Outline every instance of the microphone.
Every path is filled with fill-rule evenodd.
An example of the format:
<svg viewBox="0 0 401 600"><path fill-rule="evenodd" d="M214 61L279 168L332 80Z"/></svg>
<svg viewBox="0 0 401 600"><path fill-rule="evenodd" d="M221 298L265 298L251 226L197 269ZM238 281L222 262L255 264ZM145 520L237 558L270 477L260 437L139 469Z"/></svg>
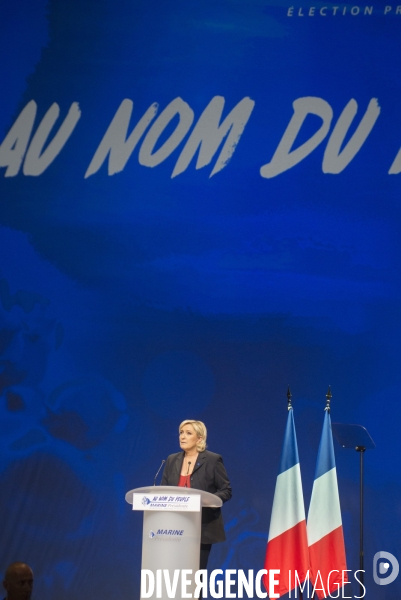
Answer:
<svg viewBox="0 0 401 600"><path fill-rule="evenodd" d="M188 481L189 469L191 464L191 460L190 462L189 460L188 465L186 477L185 483L184 487L188 487L187 483Z"/></svg>
<svg viewBox="0 0 401 600"><path fill-rule="evenodd" d="M154 478L154 484L152 485L156 486L156 480L159 473L161 469L166 461L163 459L159 468Z"/></svg>

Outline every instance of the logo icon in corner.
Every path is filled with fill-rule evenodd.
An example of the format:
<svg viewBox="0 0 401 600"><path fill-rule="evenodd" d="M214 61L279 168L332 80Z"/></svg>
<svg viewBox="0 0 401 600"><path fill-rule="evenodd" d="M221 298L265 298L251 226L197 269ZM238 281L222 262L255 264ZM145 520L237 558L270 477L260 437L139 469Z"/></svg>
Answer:
<svg viewBox="0 0 401 600"><path fill-rule="evenodd" d="M374 555L373 562L373 577L376 584L381 585L387 585L393 582L397 577L399 573L399 565L398 561L394 555L388 552L384 551L379 551ZM387 576L382 576L387 574Z"/></svg>
<svg viewBox="0 0 401 600"><path fill-rule="evenodd" d="M151 502L149 498L145 497L143 497L142 500L142 505L146 506L147 505L151 503L149 502Z"/></svg>
<svg viewBox="0 0 401 600"><path fill-rule="evenodd" d="M155 537L155 533L151 530L149 532L149 538L153 539Z"/></svg>

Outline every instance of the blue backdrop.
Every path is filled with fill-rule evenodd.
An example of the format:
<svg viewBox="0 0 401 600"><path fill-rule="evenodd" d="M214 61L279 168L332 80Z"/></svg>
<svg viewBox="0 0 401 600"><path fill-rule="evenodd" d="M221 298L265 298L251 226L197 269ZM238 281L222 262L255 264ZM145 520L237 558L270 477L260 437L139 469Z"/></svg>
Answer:
<svg viewBox="0 0 401 600"><path fill-rule="evenodd" d="M381 549L400 557L401 502L399 424L401 308L400 253L401 89L401 9L394 4L357 5L251 0L162 1L158 0L1 0L0 223L0 393L1 570L14 559L29 562L36 573L36 599L139 598L141 515L131 513L123 495L133 487L150 484L162 458L178 449L177 426L183 418L199 418L209 426L209 449L223 454L235 495L224 509L228 542L214 547L210 566L262 569L286 413L286 388L292 385L306 508L309 503L328 383L332 385L332 420L365 424L378 446L366 455L366 559L368 598L391 600L401 598L400 578L388 587L373 584L372 558ZM348 563L350 569L358 569L359 469L357 453L335 447Z"/></svg>

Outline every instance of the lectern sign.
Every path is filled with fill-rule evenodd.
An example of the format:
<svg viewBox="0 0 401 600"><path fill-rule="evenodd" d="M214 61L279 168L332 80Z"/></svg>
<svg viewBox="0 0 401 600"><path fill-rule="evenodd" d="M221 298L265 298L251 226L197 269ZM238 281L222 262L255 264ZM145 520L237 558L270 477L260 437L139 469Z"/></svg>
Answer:
<svg viewBox="0 0 401 600"><path fill-rule="evenodd" d="M133 493L133 510L150 511L172 511L195 512L199 512L201 507L200 500L200 494L196 494L174 493L170 494L138 493Z"/></svg>

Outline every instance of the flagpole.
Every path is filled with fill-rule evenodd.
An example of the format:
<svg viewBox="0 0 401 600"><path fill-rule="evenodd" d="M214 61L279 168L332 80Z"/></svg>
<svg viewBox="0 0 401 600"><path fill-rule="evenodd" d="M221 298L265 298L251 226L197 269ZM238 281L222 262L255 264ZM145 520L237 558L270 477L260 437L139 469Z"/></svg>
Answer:
<svg viewBox="0 0 401 600"><path fill-rule="evenodd" d="M290 390L290 386L288 384L287 395L287 405L288 411L292 409L292 395ZM299 596L300 600L303 600L303 593L300 585L299 588Z"/></svg>
<svg viewBox="0 0 401 600"><path fill-rule="evenodd" d="M323 428L318 453L315 476L308 516L308 539L311 571L315 581L312 591L312 598L321 597L320 588L316 588L319 572L323 588L322 593L326 598L322 577L327 580L327 591L328 595L338 587L344 584L341 574L347 571L339 494L330 415L332 395L330 386L328 386L324 411ZM329 576L334 572L338 574L329 582Z"/></svg>
<svg viewBox="0 0 401 600"><path fill-rule="evenodd" d="M291 402L292 395L290 390L290 386L288 384L287 397L287 407L289 411L292 407L292 400Z"/></svg>
<svg viewBox="0 0 401 600"><path fill-rule="evenodd" d="M328 412L330 415L330 408L332 395L331 391L331 387L329 384L328 389L328 391L326 395L326 405L324 410ZM315 596L315 592L313 588L312 593L311 600L314 600Z"/></svg>
<svg viewBox="0 0 401 600"><path fill-rule="evenodd" d="M328 411L330 414L330 407L332 395L331 391L331 387L329 384L328 389L328 391L326 395L326 404L325 411Z"/></svg>
<svg viewBox="0 0 401 600"><path fill-rule="evenodd" d="M331 391L331 387L329 384L328 389L328 391L326 395L326 405L324 410L328 412L330 415L330 408L332 395ZM313 590L312 599L316 598L315 597L315 593Z"/></svg>

